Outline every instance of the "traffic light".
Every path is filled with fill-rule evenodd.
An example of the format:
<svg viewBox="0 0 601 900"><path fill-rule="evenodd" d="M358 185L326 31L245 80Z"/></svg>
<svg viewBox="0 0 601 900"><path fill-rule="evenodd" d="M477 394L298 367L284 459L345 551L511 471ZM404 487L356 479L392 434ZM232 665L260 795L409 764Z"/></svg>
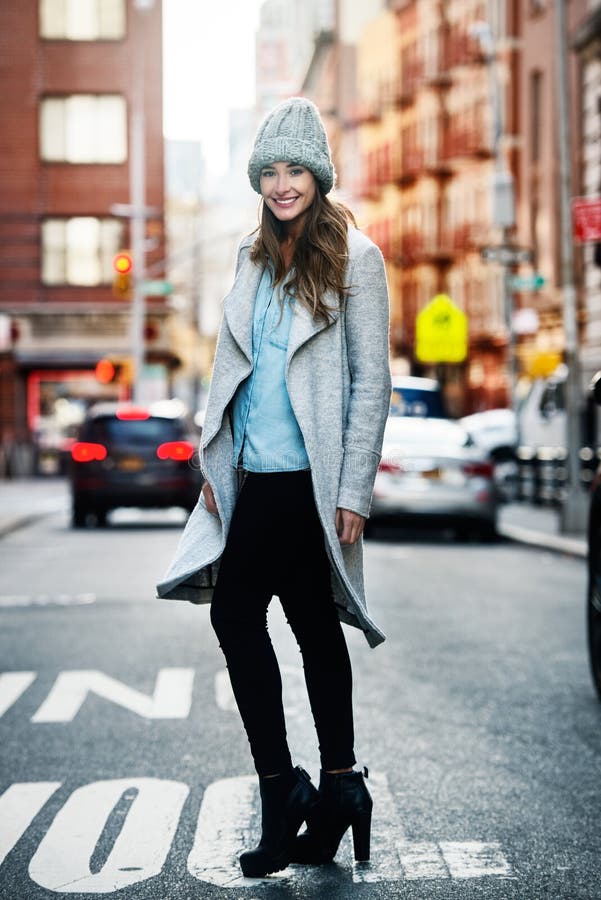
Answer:
<svg viewBox="0 0 601 900"><path fill-rule="evenodd" d="M127 300L131 299L132 284L133 262L131 254L127 251L121 251L115 255L113 262L113 266L115 273L113 281L113 292L114 296L120 299Z"/></svg>
<svg viewBox="0 0 601 900"><path fill-rule="evenodd" d="M131 358L127 357L119 358L105 358L100 360L95 367L95 375L97 380L103 384L118 384L129 387L131 386L133 379L133 362Z"/></svg>

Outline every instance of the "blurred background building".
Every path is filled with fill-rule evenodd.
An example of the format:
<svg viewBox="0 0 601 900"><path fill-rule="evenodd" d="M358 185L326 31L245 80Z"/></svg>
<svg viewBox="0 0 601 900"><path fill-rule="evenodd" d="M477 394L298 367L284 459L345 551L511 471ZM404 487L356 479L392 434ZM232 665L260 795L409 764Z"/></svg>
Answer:
<svg viewBox="0 0 601 900"><path fill-rule="evenodd" d="M316 101L325 119L338 173L337 191L385 255L391 292L391 352L394 371L436 375L442 380L451 413L458 415L508 404L511 398L510 356L514 340L520 380L551 373L562 360L563 344L556 104L555 1L547 0L264 0L259 5L257 34L247 34L255 52L255 102L229 110L229 164L217 178L209 171L202 142L162 140L162 14L160 0L42 0L0 5L2 147L0 205L0 472L28 469L32 449L65 436L67 426L94 397L128 394L126 366L106 385L94 376L100 359L127 360L131 347L128 291L114 293L113 255L129 246L130 150L136 57L145 56L144 101L146 117L146 263L151 279L164 279L166 293L146 297L145 360L157 395L177 394L195 409L204 405L222 301L231 281L238 240L257 226L258 198L247 185L246 166L256 128L264 114L283 98L302 93ZM574 193L591 199L601 195L600 117L601 103L601 3L568 0L570 126ZM469 352L463 363L425 365L416 358L416 318L433 297L444 292L468 318ZM588 241L575 254L583 390L601 357L601 245ZM490 187L498 160L514 177L516 226L498 226ZM522 279L508 296L504 267L484 260L483 250L507 243L532 255L513 272ZM189 116L203 116L203 99L211 84L189 81ZM495 134L494 90L498 90L502 133ZM490 54L482 35L491 35Z"/></svg>
<svg viewBox="0 0 601 900"><path fill-rule="evenodd" d="M147 257L149 264L165 256L162 115L162 11L160 1L139 11L131 0L80 0L76 3L44 1L0 4L2 151L0 155L0 229L3 237L0 261L0 314L5 324L0 375L1 432L0 437L0 470L31 471L35 466L31 451L46 452L49 466L91 399L127 394L126 361L130 352L128 299L114 295L113 257L130 246L128 215L115 215L114 204L127 204L130 197L130 129L127 121L133 103L133 69L135 54L143 52L148 64L144 76L144 104L146 111L146 199L151 211L146 219ZM167 342L165 300L159 297L148 300L145 332L148 361L161 381L174 361ZM116 380L103 383L95 377L95 366L103 358L113 360Z"/></svg>

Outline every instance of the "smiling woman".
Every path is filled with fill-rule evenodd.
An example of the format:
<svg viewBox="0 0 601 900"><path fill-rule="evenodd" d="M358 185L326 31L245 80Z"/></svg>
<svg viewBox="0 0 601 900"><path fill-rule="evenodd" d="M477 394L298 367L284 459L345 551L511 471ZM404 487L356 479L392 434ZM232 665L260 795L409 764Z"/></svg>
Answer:
<svg viewBox="0 0 601 900"><path fill-rule="evenodd" d="M363 584L361 536L369 510L391 390L388 360L388 297L383 256L377 247L356 229L351 212L329 195L336 177L323 122L313 102L295 96L275 107L259 127L247 169L251 185L263 199L259 229L239 245L235 284L223 303L224 316L218 339L201 443L202 466L206 481L169 572L157 589L161 597L211 601L211 620L222 649L259 778L263 831L259 846L240 855L243 875L257 878L286 867L290 861L320 863L334 858L344 832L352 825L356 860L369 860L372 801L364 780L368 772L355 771L351 665L341 621L360 628L373 648L385 638L367 613ZM277 594L300 648L322 758L319 793L304 770L293 766L286 735L279 668L267 629L267 612L272 596ZM310 827L296 838L303 821Z"/></svg>

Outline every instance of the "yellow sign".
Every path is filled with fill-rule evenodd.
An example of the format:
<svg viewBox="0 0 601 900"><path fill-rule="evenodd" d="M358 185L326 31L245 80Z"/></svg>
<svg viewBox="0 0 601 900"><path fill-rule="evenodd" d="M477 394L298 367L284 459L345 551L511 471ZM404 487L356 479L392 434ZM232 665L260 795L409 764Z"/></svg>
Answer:
<svg viewBox="0 0 601 900"><path fill-rule="evenodd" d="M562 355L555 351L544 351L528 348L522 355L522 367L525 373L532 378L543 378L553 374L562 361Z"/></svg>
<svg viewBox="0 0 601 900"><path fill-rule="evenodd" d="M466 358L468 350L468 336L467 317L452 301L448 295L440 294L435 296L419 314L416 321L416 356L419 361L426 363L460 363Z"/></svg>

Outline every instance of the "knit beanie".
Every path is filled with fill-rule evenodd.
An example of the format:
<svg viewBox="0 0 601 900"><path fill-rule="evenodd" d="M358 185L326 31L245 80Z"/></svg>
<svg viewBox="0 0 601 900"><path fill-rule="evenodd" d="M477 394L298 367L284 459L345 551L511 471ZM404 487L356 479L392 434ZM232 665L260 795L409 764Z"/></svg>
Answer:
<svg viewBox="0 0 601 900"><path fill-rule="evenodd" d="M260 193L260 177L261 169L278 161L295 163L303 166L311 171L326 195L332 188L335 180L335 173L325 129L317 107L311 100L301 97L293 97L277 105L266 117L258 129L253 149L248 165L248 174L251 185L256 192Z"/></svg>

